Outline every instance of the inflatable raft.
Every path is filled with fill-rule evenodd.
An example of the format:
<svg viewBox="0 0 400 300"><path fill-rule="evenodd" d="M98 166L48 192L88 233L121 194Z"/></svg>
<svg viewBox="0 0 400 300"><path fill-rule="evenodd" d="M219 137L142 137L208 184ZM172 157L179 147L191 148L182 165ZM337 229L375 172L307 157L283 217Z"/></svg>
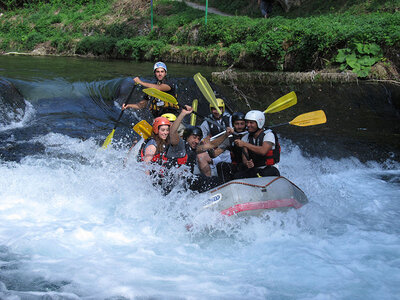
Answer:
<svg viewBox="0 0 400 300"><path fill-rule="evenodd" d="M204 203L203 209L211 209L220 211L224 215L230 216L234 215L243 216L259 216L267 210L274 209L284 211L290 208L294 208L298 209L308 202L308 200L304 192L289 180L284 177L271 176L271 177L250 178L230 181L214 189L207 192L209 196L208 200Z"/></svg>

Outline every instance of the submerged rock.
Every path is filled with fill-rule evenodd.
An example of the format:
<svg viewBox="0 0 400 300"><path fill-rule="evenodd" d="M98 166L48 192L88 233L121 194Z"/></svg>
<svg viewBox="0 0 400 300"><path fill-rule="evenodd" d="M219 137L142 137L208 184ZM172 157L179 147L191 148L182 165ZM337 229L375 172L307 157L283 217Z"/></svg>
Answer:
<svg viewBox="0 0 400 300"><path fill-rule="evenodd" d="M13 122L20 121L23 117L26 105L23 97L20 93L12 83L3 78L0 78L0 125L5 126L3 125L8 125Z"/></svg>

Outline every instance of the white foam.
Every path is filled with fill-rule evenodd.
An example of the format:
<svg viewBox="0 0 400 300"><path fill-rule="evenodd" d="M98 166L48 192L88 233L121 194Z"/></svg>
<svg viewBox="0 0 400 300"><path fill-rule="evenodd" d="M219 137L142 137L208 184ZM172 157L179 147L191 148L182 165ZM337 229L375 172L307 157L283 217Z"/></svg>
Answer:
<svg viewBox="0 0 400 300"><path fill-rule="evenodd" d="M300 209L283 213L272 211L263 219L238 220L224 217L215 212L198 210L206 196L175 189L166 197L153 187L140 165L131 161L125 169L122 164L128 150L109 145L108 150L99 149L93 140L83 141L58 134L49 134L35 139L46 147L45 153L26 157L19 163L0 163L0 244L8 249L0 257L3 262L17 254L17 269L10 271L2 271L1 276L11 279L14 273L27 282L33 278L57 284L63 287L50 293L64 293L65 298L101 299L119 296L131 299L136 297L212 299L263 299L267 298L310 299L391 299L400 292L395 283L400 281L399 188L397 184L382 180L382 176L400 176L398 164L390 161L391 169L376 163L363 164L355 159L306 158L290 141L284 141L285 150L280 167L281 173L303 189L311 202ZM22 296L21 292L9 287L0 289L0 298L6 295ZM38 295L33 283L30 296ZM192 225L191 230L187 230L186 225Z"/></svg>
<svg viewBox="0 0 400 300"><path fill-rule="evenodd" d="M9 114L9 119L15 120L6 125L1 124L3 125L0 127L0 132L2 132L13 129L25 127L32 120L33 120L35 114L35 110L31 104L27 101L25 99L25 103L26 105L25 110L19 109L18 108L17 113L15 113L11 111L7 114Z"/></svg>

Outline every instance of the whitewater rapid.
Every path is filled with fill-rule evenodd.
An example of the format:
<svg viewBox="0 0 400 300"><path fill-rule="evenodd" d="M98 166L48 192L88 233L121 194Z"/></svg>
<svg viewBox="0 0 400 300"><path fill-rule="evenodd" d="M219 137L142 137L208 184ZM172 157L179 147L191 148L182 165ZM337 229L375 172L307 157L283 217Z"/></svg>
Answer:
<svg viewBox="0 0 400 300"><path fill-rule="evenodd" d="M56 133L49 133L32 138L44 146L45 151L27 156L18 162L0 161L0 299L265 299L396 299L400 294L400 258L400 200L399 165L391 160L382 165L372 161L364 164L353 158L338 160L320 157L305 156L299 146L283 138L280 168L282 174L304 190L310 202L302 208L282 213L271 211L263 218L240 219L223 217L214 212L199 212L205 196L177 189L167 196L163 196L151 184L139 164L130 161L127 168L122 167L128 149L116 141L106 150L99 149L98 143L92 139L83 140Z"/></svg>

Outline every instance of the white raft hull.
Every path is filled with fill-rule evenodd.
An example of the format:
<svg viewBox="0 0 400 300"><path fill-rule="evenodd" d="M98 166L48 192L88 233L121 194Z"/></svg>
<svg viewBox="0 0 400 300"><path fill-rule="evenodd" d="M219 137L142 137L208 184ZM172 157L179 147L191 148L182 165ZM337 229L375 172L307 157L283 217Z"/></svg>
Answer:
<svg viewBox="0 0 400 300"><path fill-rule="evenodd" d="M235 215L242 216L259 216L267 210L274 209L284 211L290 208L294 208L298 209L309 201L303 191L290 181L284 177L271 176L271 177L250 178L230 181L212 190L208 191L209 197L203 208L217 210L221 212L221 214L229 216Z"/></svg>

